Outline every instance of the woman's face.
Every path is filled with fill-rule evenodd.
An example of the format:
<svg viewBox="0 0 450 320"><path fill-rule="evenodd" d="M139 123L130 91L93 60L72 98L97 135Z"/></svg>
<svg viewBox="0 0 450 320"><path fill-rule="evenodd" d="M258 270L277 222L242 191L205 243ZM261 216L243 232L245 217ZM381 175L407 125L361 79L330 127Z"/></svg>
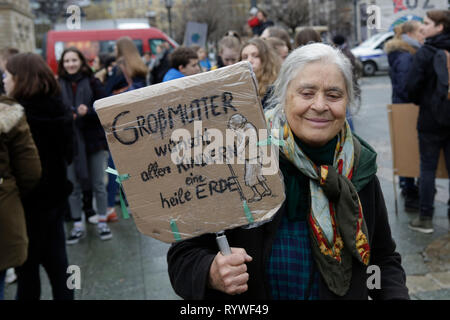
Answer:
<svg viewBox="0 0 450 320"><path fill-rule="evenodd" d="M261 66L261 60L259 56L259 52L257 47L254 45L250 44L245 47L242 51L241 55L242 61L249 61L251 64L254 72L256 72Z"/></svg>
<svg viewBox="0 0 450 320"><path fill-rule="evenodd" d="M416 26L415 30L411 32L407 33L408 36L416 40L420 43L423 43L425 39L425 36L424 36L422 23L418 22L417 22L415 26Z"/></svg>
<svg viewBox="0 0 450 320"><path fill-rule="evenodd" d="M428 18L428 16L425 16L422 30L425 37L425 38L432 37L442 32L443 30L443 25L441 24L437 26L435 25L434 21Z"/></svg>
<svg viewBox="0 0 450 320"><path fill-rule="evenodd" d="M6 94L9 96L11 96L10 95L14 89L15 86L15 82L13 77L6 69L3 76L3 82Z"/></svg>
<svg viewBox="0 0 450 320"><path fill-rule="evenodd" d="M328 62L317 61L306 65L289 84L286 95L285 108L286 118L293 133L302 141L311 146L322 146L335 137L342 128L345 122L348 99L344 77L336 65Z"/></svg>
<svg viewBox="0 0 450 320"><path fill-rule="evenodd" d="M200 60L204 60L206 57L206 51L202 48L200 48L197 52L198 59Z"/></svg>
<svg viewBox="0 0 450 320"><path fill-rule="evenodd" d="M222 52L221 55L222 60L224 65L227 66L237 63L239 60L239 51L234 49L229 49L231 48L224 47Z"/></svg>
<svg viewBox="0 0 450 320"><path fill-rule="evenodd" d="M77 53L70 51L64 55L63 60L63 66L67 73L70 74L75 74L80 70L81 66L81 61Z"/></svg>
<svg viewBox="0 0 450 320"><path fill-rule="evenodd" d="M96 56L93 61L92 66L95 71L96 71L100 70L101 66L100 64L100 60L98 56Z"/></svg>
<svg viewBox="0 0 450 320"><path fill-rule="evenodd" d="M284 61L288 55L289 54L289 50L287 46L285 45L281 46L280 46L276 48L278 54L281 58Z"/></svg>

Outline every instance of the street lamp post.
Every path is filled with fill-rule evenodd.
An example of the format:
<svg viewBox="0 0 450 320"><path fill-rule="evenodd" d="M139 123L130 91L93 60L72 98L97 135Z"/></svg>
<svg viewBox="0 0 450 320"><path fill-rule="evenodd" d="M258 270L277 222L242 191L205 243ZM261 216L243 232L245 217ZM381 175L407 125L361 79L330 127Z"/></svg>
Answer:
<svg viewBox="0 0 450 320"><path fill-rule="evenodd" d="M173 8L174 1L172 0L165 0L165 5L167 9L168 13L169 31L169 35L172 39L173 38L172 33L172 28L171 11L172 6Z"/></svg>

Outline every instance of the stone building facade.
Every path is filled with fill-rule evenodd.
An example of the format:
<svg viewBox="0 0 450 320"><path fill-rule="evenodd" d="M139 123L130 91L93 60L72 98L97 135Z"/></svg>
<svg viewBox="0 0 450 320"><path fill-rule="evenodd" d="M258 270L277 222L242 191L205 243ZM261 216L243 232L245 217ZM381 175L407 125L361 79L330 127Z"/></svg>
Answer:
<svg viewBox="0 0 450 320"><path fill-rule="evenodd" d="M31 13L30 5L28 0L0 0L0 48L9 47L14 47L22 51L35 51L35 38L33 17Z"/></svg>

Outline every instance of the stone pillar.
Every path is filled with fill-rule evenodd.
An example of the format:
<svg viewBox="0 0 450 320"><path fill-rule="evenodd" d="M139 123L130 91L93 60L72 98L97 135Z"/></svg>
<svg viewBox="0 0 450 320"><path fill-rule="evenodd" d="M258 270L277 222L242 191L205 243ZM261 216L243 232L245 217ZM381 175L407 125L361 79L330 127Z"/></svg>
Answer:
<svg viewBox="0 0 450 320"><path fill-rule="evenodd" d="M31 12L30 5L28 0L0 0L0 48L9 47L13 47L18 49L22 52L33 52L36 46L35 41L35 36L33 16Z"/></svg>

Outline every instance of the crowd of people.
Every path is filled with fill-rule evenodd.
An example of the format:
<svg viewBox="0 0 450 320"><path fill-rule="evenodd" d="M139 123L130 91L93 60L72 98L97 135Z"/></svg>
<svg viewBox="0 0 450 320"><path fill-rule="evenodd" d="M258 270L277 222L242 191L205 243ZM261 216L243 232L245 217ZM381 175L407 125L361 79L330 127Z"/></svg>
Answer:
<svg viewBox="0 0 450 320"><path fill-rule="evenodd" d="M388 57L390 68L389 72L392 84L392 103L413 103L420 107L417 126L420 160L420 175L417 180L409 177L400 177L400 185L405 198L404 205L406 211L418 211L419 215L408 224L410 229L425 233L435 232L432 221L434 210L434 200L436 192L435 179L440 150L443 150L447 169L450 173L450 127L449 98L448 91L450 72L450 57L448 53L450 49L450 19L448 11L433 10L426 13L423 23L416 21L408 21L396 27L394 38L386 43L385 47ZM450 218L450 206L448 212Z"/></svg>
<svg viewBox="0 0 450 320"><path fill-rule="evenodd" d="M111 174L105 184L105 168L114 166L104 132L93 106L98 99L246 61L250 63L258 84L258 94L269 126L284 129L280 149L280 168L283 173L287 196L286 203L271 222L252 231L242 229L227 231L230 244L238 246L228 257L218 253L211 234L174 244L168 254L169 275L175 291L183 298L224 298L226 294L244 298L300 299L349 298L409 299L404 272L391 234L381 188L376 176L376 153L365 141L353 134L352 110L356 110L360 102L358 62L350 51L345 36L336 34L328 44L314 29L304 28L293 37L283 28L275 25L264 11L255 9L247 23L255 36L246 39L230 29L219 42L216 63L211 61L206 48L180 46L174 49L166 42L160 43L155 53L140 53L130 37L117 39L114 54L99 54L90 66L82 51L72 46L61 54L56 77L39 55L9 48L0 52L0 68L3 74L3 93L0 98L0 241L0 300L2 298L6 269L14 268L17 275L17 299L40 299L39 265L44 267L50 280L54 299L74 299L73 293L66 285L68 260L65 246L78 244L86 235L86 222L96 224L99 240L110 240L113 235L107 223L118 220L115 204L119 186ZM434 10L427 13L424 22L406 22L396 28L395 38L386 44L393 90L392 103L413 102L420 106L418 125L420 152L420 179L401 177L406 209L420 211L419 217L409 224L412 229L423 232L432 232L435 171L440 149L444 149L448 169L450 169L450 111L444 112L440 108L449 107L448 74L450 42L450 12ZM370 264L379 265L382 271L382 290L367 290L365 268ZM65 233L64 221L69 218L73 226Z"/></svg>

